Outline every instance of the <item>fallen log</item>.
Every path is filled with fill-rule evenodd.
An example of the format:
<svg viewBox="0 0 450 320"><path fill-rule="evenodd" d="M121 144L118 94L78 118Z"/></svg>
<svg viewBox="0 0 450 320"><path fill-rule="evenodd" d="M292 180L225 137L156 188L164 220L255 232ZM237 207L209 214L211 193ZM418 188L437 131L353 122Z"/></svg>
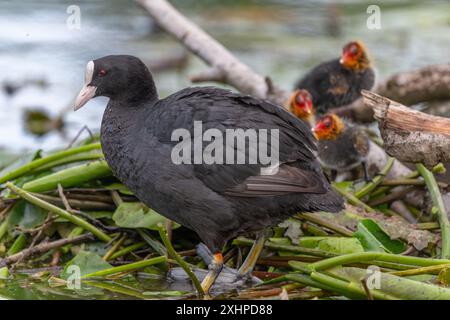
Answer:
<svg viewBox="0 0 450 320"><path fill-rule="evenodd" d="M191 81L196 82L203 82L210 81L221 82L230 85L239 91L260 98L268 99L282 106L289 96L287 92L281 89L271 83L270 79L259 74L254 71L248 66L242 63L223 46L195 24L186 18L169 3L165 0L136 0L138 4L142 6L160 27L180 41L184 46L204 61L210 68L199 74L191 77Z"/></svg>
<svg viewBox="0 0 450 320"><path fill-rule="evenodd" d="M450 99L450 64L433 65L426 66L416 70L398 73L393 75L378 83L372 91L380 95L406 105L413 105L424 102L431 102L446 104ZM339 115L348 117L360 122L373 122L373 112L372 108L366 105L362 98L349 105L332 110Z"/></svg>
<svg viewBox="0 0 450 320"><path fill-rule="evenodd" d="M412 109L392 100L368 91L363 91L364 103L374 110L376 120L379 122L379 126L384 143L384 148L387 153L401 161L405 162L422 163L428 167L432 167L440 162L446 163L450 162L450 119L426 114Z"/></svg>

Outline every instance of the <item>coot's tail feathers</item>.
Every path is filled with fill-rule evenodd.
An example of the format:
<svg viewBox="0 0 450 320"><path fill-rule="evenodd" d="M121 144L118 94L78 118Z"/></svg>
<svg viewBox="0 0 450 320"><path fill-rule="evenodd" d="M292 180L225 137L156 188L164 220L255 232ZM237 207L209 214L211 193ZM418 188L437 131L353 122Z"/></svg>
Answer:
<svg viewBox="0 0 450 320"><path fill-rule="evenodd" d="M321 195L311 194L309 196L310 203L310 207L311 211L323 211L335 213L339 212L344 209L344 201L342 197L333 190L332 190L330 185L330 190L326 193Z"/></svg>

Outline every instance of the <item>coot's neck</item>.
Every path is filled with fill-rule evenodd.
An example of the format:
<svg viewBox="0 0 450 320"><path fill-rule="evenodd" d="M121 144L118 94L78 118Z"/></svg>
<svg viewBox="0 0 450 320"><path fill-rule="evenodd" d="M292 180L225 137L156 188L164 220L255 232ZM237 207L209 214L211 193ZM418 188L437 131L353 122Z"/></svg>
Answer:
<svg viewBox="0 0 450 320"><path fill-rule="evenodd" d="M111 103L120 108L137 107L144 106L155 103L158 99L158 95L156 87L154 82L150 74L145 77L137 77L129 81L128 90L123 90L122 92L114 94L110 96L110 105Z"/></svg>

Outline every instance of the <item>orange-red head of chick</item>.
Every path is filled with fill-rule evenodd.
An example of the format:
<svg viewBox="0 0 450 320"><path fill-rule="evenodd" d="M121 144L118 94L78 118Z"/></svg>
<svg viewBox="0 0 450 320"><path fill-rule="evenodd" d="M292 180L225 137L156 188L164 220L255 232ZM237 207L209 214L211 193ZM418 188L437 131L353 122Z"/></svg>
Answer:
<svg viewBox="0 0 450 320"><path fill-rule="evenodd" d="M335 114L329 114L318 119L318 120L315 126L312 130L318 141L319 140L334 140L342 133L345 128L345 124L341 118Z"/></svg>
<svg viewBox="0 0 450 320"><path fill-rule="evenodd" d="M302 89L297 89L291 94L289 101L289 108L291 112L301 119L309 121L314 115L314 110L313 106L312 97L310 93L306 90Z"/></svg>
<svg viewBox="0 0 450 320"><path fill-rule="evenodd" d="M353 70L364 70L370 67L370 59L368 55L367 51L363 43L359 41L354 41L349 43L344 46L340 62L345 68Z"/></svg>

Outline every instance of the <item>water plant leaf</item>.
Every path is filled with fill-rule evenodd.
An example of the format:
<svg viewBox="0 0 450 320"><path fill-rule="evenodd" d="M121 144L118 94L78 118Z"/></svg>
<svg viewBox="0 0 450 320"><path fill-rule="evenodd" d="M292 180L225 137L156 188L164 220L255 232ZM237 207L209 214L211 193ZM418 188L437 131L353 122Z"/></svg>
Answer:
<svg viewBox="0 0 450 320"><path fill-rule="evenodd" d="M20 157L11 163L0 171L0 177L1 177L13 170L18 168L25 164L42 157L41 156L42 150L38 150L36 151L30 152Z"/></svg>
<svg viewBox="0 0 450 320"><path fill-rule="evenodd" d="M363 247L358 239L349 237L301 237L297 246L333 253L341 255L342 254L359 253L364 251ZM278 244L287 245L292 245L288 238L271 238L270 241ZM280 255L292 255L292 253L286 253L280 252Z"/></svg>
<svg viewBox="0 0 450 320"><path fill-rule="evenodd" d="M4 268L0 268L0 279L3 280L8 279L9 275L9 271L8 267L2 267Z"/></svg>
<svg viewBox="0 0 450 320"><path fill-rule="evenodd" d="M399 240L394 240L389 237L381 228L377 223L370 219L364 219L358 223L358 228L354 235L361 243L366 251L372 251L385 252L397 254L403 252L406 248L404 243Z"/></svg>
<svg viewBox="0 0 450 320"><path fill-rule="evenodd" d="M79 271L79 276L83 276L95 272L113 267L101 258L98 254L92 252L84 251L80 251L75 257L66 264L62 273L61 274L61 279L68 279L69 277L74 275L76 271Z"/></svg>
<svg viewBox="0 0 450 320"><path fill-rule="evenodd" d="M374 283L374 288L370 290L376 290L400 299L409 300L450 300L450 289L405 278L382 272L370 273L367 270L353 267L342 267L329 270L329 272L339 277L350 281L352 285L358 286L362 288L360 279L367 278L368 283Z"/></svg>
<svg viewBox="0 0 450 320"><path fill-rule="evenodd" d="M119 227L130 228L145 228L155 230L157 230L156 225L159 223L164 223L168 220L166 218L160 215L155 211L147 207L143 204L139 202L122 202L118 207L114 213L112 217L114 221Z"/></svg>
<svg viewBox="0 0 450 320"><path fill-rule="evenodd" d="M30 228L34 228L42 224L46 218L48 214L45 210L33 205L26 201L20 199L14 206L9 217L8 222L10 228L17 226L28 229Z"/></svg>

